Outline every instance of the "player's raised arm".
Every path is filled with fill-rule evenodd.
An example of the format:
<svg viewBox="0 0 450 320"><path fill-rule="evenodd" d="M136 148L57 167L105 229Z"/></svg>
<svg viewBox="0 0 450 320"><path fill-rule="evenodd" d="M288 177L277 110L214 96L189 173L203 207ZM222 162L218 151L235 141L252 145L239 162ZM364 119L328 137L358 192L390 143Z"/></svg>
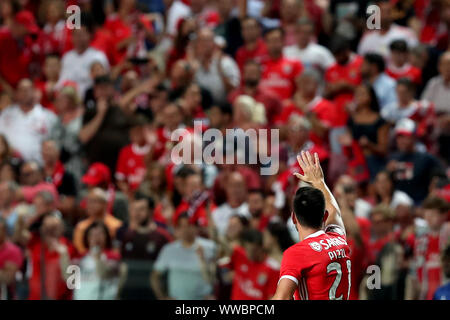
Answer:
<svg viewBox="0 0 450 320"><path fill-rule="evenodd" d="M298 163L302 169L304 174L294 173L295 176L301 180L312 185L314 187L322 191L324 195L326 203L326 209L328 213L328 216L325 222L325 227L329 225L336 225L340 227L345 230L344 224L342 220L339 206L336 200L326 184L324 179L324 175L321 167L317 153L314 154L314 159L308 151L302 151L300 155L297 156Z"/></svg>

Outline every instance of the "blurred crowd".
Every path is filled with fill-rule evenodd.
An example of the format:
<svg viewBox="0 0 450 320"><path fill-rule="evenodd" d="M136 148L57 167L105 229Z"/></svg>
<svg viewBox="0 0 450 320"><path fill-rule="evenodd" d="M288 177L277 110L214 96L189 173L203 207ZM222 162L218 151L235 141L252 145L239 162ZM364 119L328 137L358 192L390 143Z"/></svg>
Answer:
<svg viewBox="0 0 450 320"><path fill-rule="evenodd" d="M445 0L387 0L383 1L315 0L1 0L0 5L0 299L270 299L276 288L283 251L299 240L291 218L291 201L299 182L292 174L300 170L295 157L303 150L318 153L327 180L340 205L351 251L351 299L450 299L450 205L450 2ZM200 121L202 130L215 129L226 137L227 129L278 129L280 141L272 148L271 155L279 159L279 170L273 175L260 175L260 163L208 163L201 160L177 165L170 154L177 142L170 138L177 129L185 129L182 139L198 147L193 121ZM379 15L367 23L366 7L372 3L379 7ZM238 150L214 139L211 143L227 152ZM65 12L70 5L77 5L80 11ZM268 152L256 147L255 153ZM256 144L254 136L246 142Z"/></svg>

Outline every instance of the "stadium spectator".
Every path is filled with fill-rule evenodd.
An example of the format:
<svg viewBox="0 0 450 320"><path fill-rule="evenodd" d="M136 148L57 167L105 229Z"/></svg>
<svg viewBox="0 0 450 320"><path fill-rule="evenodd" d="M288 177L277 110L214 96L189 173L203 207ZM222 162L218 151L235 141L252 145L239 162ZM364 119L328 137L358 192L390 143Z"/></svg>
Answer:
<svg viewBox="0 0 450 320"><path fill-rule="evenodd" d="M261 33L261 27L257 19L250 17L246 17L241 20L241 32L244 44L237 50L235 55L235 59L244 77L245 75L244 67L249 60L260 62L264 59L267 54L267 48L265 43L262 38ZM245 84L245 77L244 81Z"/></svg>

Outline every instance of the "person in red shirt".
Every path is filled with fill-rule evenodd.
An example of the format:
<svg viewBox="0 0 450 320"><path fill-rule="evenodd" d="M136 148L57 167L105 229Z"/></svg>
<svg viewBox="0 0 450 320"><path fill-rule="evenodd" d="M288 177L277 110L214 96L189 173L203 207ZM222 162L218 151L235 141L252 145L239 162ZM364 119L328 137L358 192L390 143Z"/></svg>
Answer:
<svg viewBox="0 0 450 320"><path fill-rule="evenodd" d="M262 75L261 86L262 90L269 90L277 94L278 98L282 100L291 98L295 90L295 79L303 70L303 64L299 61L289 59L283 56L283 43L284 33L281 28L275 28L266 32L265 39L268 51L268 57L262 61Z"/></svg>
<svg viewBox="0 0 450 320"><path fill-rule="evenodd" d="M268 54L266 45L261 37L261 28L258 21L252 17L247 17L241 20L241 31L244 43L236 52L235 59L241 71L242 72L247 61L252 60L259 62Z"/></svg>
<svg viewBox="0 0 450 320"><path fill-rule="evenodd" d="M293 211L291 218L298 231L300 242L292 246L284 252L277 289L273 298L277 300L289 300L293 299L312 300L349 300L351 285L351 270L350 249L347 242L345 228L341 216L339 205L327 186L325 182L318 155L314 153L314 159L309 152L303 152L297 158L304 175L295 172L295 176L303 182L312 185L299 188L296 193L293 202Z"/></svg>
<svg viewBox="0 0 450 320"><path fill-rule="evenodd" d="M234 272L231 296L231 300L267 300L271 298L275 292L278 278L279 266L277 262L267 256L264 250L263 243L263 236L260 231L253 229L249 229L242 233L241 239L243 247L239 246L235 247L231 256L229 268Z"/></svg>
<svg viewBox="0 0 450 320"><path fill-rule="evenodd" d="M419 299L431 300L436 289L443 284L442 269L442 265L440 259L441 254L447 245L450 234L450 223L446 222L447 215L450 209L448 202L440 198L431 196L426 199L422 205L424 217L428 225L428 232L416 238L414 246L414 258L416 262L416 276L419 283Z"/></svg>
<svg viewBox="0 0 450 320"><path fill-rule="evenodd" d="M293 100L285 101L285 105L281 113L276 119L276 123L281 124L285 124L293 114L304 116L310 121L312 128L311 140L317 144L326 145L328 141L328 136L329 130L339 124L339 117L335 105L330 101L323 98L317 94L320 80L320 76L316 70L306 70L297 79L297 89L292 99Z"/></svg>
<svg viewBox="0 0 450 320"><path fill-rule="evenodd" d="M40 97L40 101L41 105L50 110L56 113L56 109L54 103L56 96L57 90L56 85L58 81L61 68L61 64L60 57L54 54L48 54L45 59L43 69L43 79L36 81L35 84L36 89L39 91Z"/></svg>
<svg viewBox="0 0 450 320"><path fill-rule="evenodd" d="M120 150L118 159L115 176L118 187L124 194L130 194L134 192L143 180L146 172L145 157L149 153L151 148L145 137L145 133L147 122L148 122L144 116L136 116L131 127L129 132L131 143Z"/></svg>
<svg viewBox="0 0 450 320"><path fill-rule="evenodd" d="M390 62L386 69L386 74L396 80L403 78L407 78L411 80L415 85L420 85L422 81L421 76L421 70L408 62L409 56L409 50L407 42L404 40L400 39L393 41L390 45Z"/></svg>
<svg viewBox="0 0 450 320"><path fill-rule="evenodd" d="M282 110L282 106L278 97L275 93L268 90L262 90L260 85L261 75L261 65L254 60L249 60L244 64L243 71L243 82L241 86L230 93L228 99L232 105L235 101L235 99L241 95L247 95L253 97L257 102L262 103L265 107L267 120L269 125L273 124L276 117Z"/></svg>
<svg viewBox="0 0 450 320"><path fill-rule="evenodd" d="M359 85L362 81L361 74L361 68L363 61L362 57L359 56L352 52L351 52L349 43L345 39L337 38L333 41L331 48L333 54L336 60L336 63L327 69L325 75L326 86L325 91L325 96L334 102L338 111L339 118L338 123L339 126L345 126L348 119L348 115L346 108L347 104L353 100L353 94L355 87Z"/></svg>
<svg viewBox="0 0 450 320"><path fill-rule="evenodd" d="M13 93L12 89L16 87L21 79L29 78L29 70L30 64L35 57L31 49L32 45L37 37L39 30L32 13L28 11L20 11L15 16L14 22L11 28L1 28L0 31L0 55L0 85L1 89Z"/></svg>

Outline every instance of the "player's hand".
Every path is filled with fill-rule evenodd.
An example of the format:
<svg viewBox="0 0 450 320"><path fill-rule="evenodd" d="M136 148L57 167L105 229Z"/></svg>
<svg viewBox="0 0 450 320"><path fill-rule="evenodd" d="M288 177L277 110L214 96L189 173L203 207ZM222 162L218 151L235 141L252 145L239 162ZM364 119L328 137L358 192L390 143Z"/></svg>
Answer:
<svg viewBox="0 0 450 320"><path fill-rule="evenodd" d="M302 169L304 174L302 175L299 173L293 173L297 178L305 182L309 183L313 185L321 184L324 180L324 175L322 169L320 165L318 154L314 152L314 160L309 151L302 151L300 155L297 156L298 163Z"/></svg>

